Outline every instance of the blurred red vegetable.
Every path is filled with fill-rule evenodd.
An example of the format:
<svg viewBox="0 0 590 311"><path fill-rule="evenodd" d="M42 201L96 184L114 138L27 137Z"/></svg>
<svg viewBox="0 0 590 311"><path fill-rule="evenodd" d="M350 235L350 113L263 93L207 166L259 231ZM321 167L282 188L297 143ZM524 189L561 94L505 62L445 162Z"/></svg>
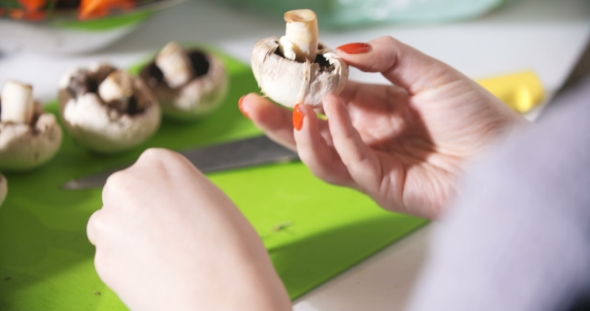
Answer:
<svg viewBox="0 0 590 311"><path fill-rule="evenodd" d="M24 19L32 21L36 21L43 20L47 15L47 13L42 11L27 11L20 9L11 9L9 15L12 19ZM1 13L0 16L2 15Z"/></svg>
<svg viewBox="0 0 590 311"><path fill-rule="evenodd" d="M77 14L78 19L83 20L105 17L115 11L123 11L132 9L139 5L149 3L158 2L158 0L144 1L146 0L12 0L0 1L0 17L7 16L13 19L37 21L45 18L49 15L58 12L65 12L74 10Z"/></svg>
<svg viewBox="0 0 590 311"><path fill-rule="evenodd" d="M79 14L78 15L79 19L86 19L102 17L107 16L111 10L115 9L124 10L131 9L136 6L136 0L82 0L80 4Z"/></svg>
<svg viewBox="0 0 590 311"><path fill-rule="evenodd" d="M39 11L42 9L44 9L48 1L44 0L18 0L19 3L26 12Z"/></svg>

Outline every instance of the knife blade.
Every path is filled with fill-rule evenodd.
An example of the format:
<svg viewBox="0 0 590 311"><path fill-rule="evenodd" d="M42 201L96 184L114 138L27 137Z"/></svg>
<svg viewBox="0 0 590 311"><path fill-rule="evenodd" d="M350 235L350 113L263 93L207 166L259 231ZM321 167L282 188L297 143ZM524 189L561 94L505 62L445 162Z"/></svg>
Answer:
<svg viewBox="0 0 590 311"><path fill-rule="evenodd" d="M270 163L276 163L294 161L299 159L297 153L278 144L265 136L258 136L256 137L208 146L183 151L179 152L204 173L227 170ZM125 168L126 167L119 167L106 170L98 173L85 176L71 180L62 185L62 189L73 190L78 190L99 187L103 186L110 175L115 172Z"/></svg>

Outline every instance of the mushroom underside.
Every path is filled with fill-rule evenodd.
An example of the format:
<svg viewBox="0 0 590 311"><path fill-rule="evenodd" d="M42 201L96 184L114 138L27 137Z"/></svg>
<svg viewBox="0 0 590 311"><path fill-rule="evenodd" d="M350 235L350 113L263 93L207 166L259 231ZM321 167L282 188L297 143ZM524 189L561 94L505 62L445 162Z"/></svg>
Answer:
<svg viewBox="0 0 590 311"><path fill-rule="evenodd" d="M229 81L222 61L216 57L210 54L206 54L197 50L192 50L188 54L195 77L187 83L177 88L171 88L165 81L162 73L153 61L144 67L140 73L140 76L144 81L154 92L161 106L163 114L168 117L179 120L189 120L206 115L218 108L225 98L227 94Z"/></svg>
<svg viewBox="0 0 590 311"><path fill-rule="evenodd" d="M133 79L133 94L129 99L129 104L124 111L116 106L111 106L104 102L97 93L99 83L116 69L107 65L102 65L92 70L77 69L64 77L59 91L60 113L66 127L75 140L92 150L102 153L110 153L122 151L136 146L155 133L160 123L160 108L152 94L142 80L137 78Z"/></svg>
<svg viewBox="0 0 590 311"><path fill-rule="evenodd" d="M348 65L337 55L320 42L315 62L298 62L283 57L279 50L279 37L270 37L257 42L252 53L252 68L256 79L263 93L278 103L288 107L292 107L301 103L317 106L321 105L323 97L330 93L338 94L345 86L348 75Z"/></svg>
<svg viewBox="0 0 590 311"><path fill-rule="evenodd" d="M65 75L60 84L59 96L60 110L62 114L66 103L72 98L77 99L82 96L89 93L98 94L99 86L110 74L117 70L116 68L106 64L96 65L90 69L78 68L71 72ZM98 95L98 100L104 105L116 110L122 114L134 115L141 114L144 108L154 101L152 96L146 86L139 79L135 79L133 83L133 94L129 99L129 105L123 110L115 106L110 106L106 103Z"/></svg>
<svg viewBox="0 0 590 311"><path fill-rule="evenodd" d="M71 99L64 105L63 115L64 123L72 136L81 144L93 150L105 153L116 152L131 148L142 142L154 133L159 126L160 120L160 110L158 105L154 104L144 109L143 113L132 115L122 113L112 108L103 105L96 94L90 93L75 100Z"/></svg>

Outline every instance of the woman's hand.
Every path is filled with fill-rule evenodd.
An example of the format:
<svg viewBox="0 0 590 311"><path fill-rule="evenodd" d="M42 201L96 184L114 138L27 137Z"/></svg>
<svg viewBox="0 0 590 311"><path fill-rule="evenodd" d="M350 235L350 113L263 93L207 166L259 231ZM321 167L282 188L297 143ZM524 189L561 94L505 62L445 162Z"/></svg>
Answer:
<svg viewBox="0 0 590 311"><path fill-rule="evenodd" d="M158 310L291 310L290 301L282 284L274 270L264 246L254 230L228 197L207 179L187 160L179 154L161 149L151 149L144 152L132 167L114 174L108 180L103 191L103 208L92 215L87 227L89 240L96 246L95 266L100 277L109 287L113 289L130 309L139 311Z"/></svg>
<svg viewBox="0 0 590 311"><path fill-rule="evenodd" d="M393 85L373 85L350 82L338 96L328 95L324 99L322 112L328 117L327 121L318 119L313 108L307 105L297 105L293 113L256 94L249 94L240 100L240 109L272 139L298 152L301 159L316 176L330 183L354 188L371 196L380 206L391 210L435 219L444 209L454 194L458 179L466 162L509 127L526 121L473 81L447 65L389 37L382 37L365 44L352 44L339 47L338 52L348 64L367 72L379 72L391 81Z"/></svg>

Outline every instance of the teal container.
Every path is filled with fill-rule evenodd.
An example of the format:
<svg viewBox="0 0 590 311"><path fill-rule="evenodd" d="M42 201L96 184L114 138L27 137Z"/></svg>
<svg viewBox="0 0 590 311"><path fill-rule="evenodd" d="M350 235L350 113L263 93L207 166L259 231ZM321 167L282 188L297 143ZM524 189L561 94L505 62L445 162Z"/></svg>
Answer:
<svg viewBox="0 0 590 311"><path fill-rule="evenodd" d="M296 0L223 0L235 6L267 13L282 19L283 13L290 10L305 8L314 10L318 16L320 25L326 28L337 29L388 23L424 23L443 22L470 19L480 16L500 5L505 0Z"/></svg>

